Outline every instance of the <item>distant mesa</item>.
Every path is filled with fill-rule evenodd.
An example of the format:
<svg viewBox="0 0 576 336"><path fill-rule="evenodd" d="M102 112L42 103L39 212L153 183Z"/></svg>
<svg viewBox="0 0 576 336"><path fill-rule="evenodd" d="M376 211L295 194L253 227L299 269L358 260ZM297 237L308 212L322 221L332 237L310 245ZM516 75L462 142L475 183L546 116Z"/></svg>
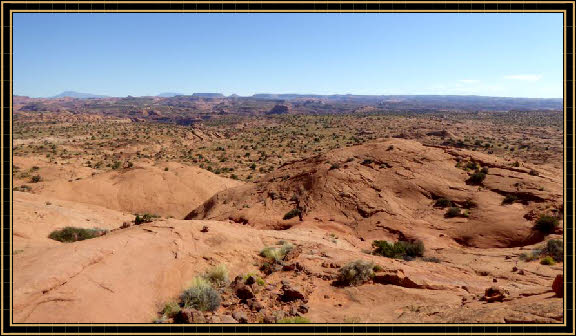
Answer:
<svg viewBox="0 0 576 336"><path fill-rule="evenodd" d="M161 93L156 96L157 97L170 98L172 97L184 95L183 93L167 92L165 93Z"/></svg>
<svg viewBox="0 0 576 336"><path fill-rule="evenodd" d="M286 114L290 112L290 107L286 105L282 104L277 104L269 111L265 114L271 115L275 115Z"/></svg>
<svg viewBox="0 0 576 336"><path fill-rule="evenodd" d="M212 98L225 98L225 96L221 93L193 93L193 97Z"/></svg>
<svg viewBox="0 0 576 336"><path fill-rule="evenodd" d="M82 93L74 91L65 91L63 92L50 98L78 98L82 99L93 98L109 98L109 96L105 95L99 95L87 93Z"/></svg>

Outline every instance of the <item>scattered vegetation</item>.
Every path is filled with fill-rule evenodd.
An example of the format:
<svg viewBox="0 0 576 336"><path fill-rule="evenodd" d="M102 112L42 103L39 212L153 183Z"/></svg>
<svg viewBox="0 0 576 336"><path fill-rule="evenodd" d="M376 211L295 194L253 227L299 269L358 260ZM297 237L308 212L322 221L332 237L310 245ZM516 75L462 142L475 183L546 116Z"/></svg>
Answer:
<svg viewBox="0 0 576 336"><path fill-rule="evenodd" d="M486 177L486 173L478 171L470 175L467 181L469 184L476 185L481 185L485 179Z"/></svg>
<svg viewBox="0 0 576 336"><path fill-rule="evenodd" d="M185 308L193 308L202 311L214 311L221 305L221 297L219 292L213 288L209 281L202 277L195 277L192 281L192 285L181 294L180 299L181 303L180 305Z"/></svg>
<svg viewBox="0 0 576 336"><path fill-rule="evenodd" d="M399 241L394 243L390 243L386 241L381 240L377 240L372 243L372 246L375 248L373 254L382 256L390 258L401 258L410 260L410 259L423 256L424 252L424 245L422 241L416 241L412 242L404 241Z"/></svg>
<svg viewBox="0 0 576 336"><path fill-rule="evenodd" d="M374 275L374 265L371 261L357 260L349 263L345 265L339 269L338 278L338 282L343 285L348 285L355 286L360 285L370 280Z"/></svg>
<svg viewBox="0 0 576 336"><path fill-rule="evenodd" d="M450 218L457 217L462 215L460 208L456 207L450 207L445 214L446 219L447 218Z"/></svg>
<svg viewBox="0 0 576 336"><path fill-rule="evenodd" d="M75 227L65 227L65 228L51 232L48 237L51 239L56 240L62 242L69 243L99 237L106 234L107 230L96 228L90 229Z"/></svg>
<svg viewBox="0 0 576 336"><path fill-rule="evenodd" d="M516 202L517 200L518 202L518 197L515 195L511 194L507 194L502 202L503 205L507 204L511 204Z"/></svg>
<svg viewBox="0 0 576 336"><path fill-rule="evenodd" d="M267 247L262 250L261 249L260 256L261 256L272 261L277 263L281 262L284 258L294 247L292 244L286 242L282 242L284 243L279 247Z"/></svg>
<svg viewBox="0 0 576 336"><path fill-rule="evenodd" d="M146 213L141 216L138 214L136 214L134 222L136 226L144 223L149 223L153 221L155 219L160 217L158 215L150 214Z"/></svg>
<svg viewBox="0 0 576 336"><path fill-rule="evenodd" d="M297 208L296 208L289 211L283 216L283 220L288 220L297 216L300 216L302 212L301 209Z"/></svg>
<svg viewBox="0 0 576 336"><path fill-rule="evenodd" d="M543 265L554 265L555 263L554 259L550 256L545 256L545 257L541 259L540 263Z"/></svg>
<svg viewBox="0 0 576 336"><path fill-rule="evenodd" d="M435 202L434 206L442 208L451 207L453 202L446 198L440 198Z"/></svg>
<svg viewBox="0 0 576 336"><path fill-rule="evenodd" d="M550 239L552 240L548 240L546 245L542 250L542 254L545 255L552 257L554 261L558 262L562 262L564 259L564 252L563 243L561 240L555 239Z"/></svg>
<svg viewBox="0 0 576 336"><path fill-rule="evenodd" d="M215 286L220 287L226 285L229 281L229 274L226 265L222 264L213 267L206 271L203 276L206 279Z"/></svg>
<svg viewBox="0 0 576 336"><path fill-rule="evenodd" d="M533 227L536 230L540 232L545 234L549 234L553 232L557 227L559 224L559 220L557 217L548 215L541 215L538 219Z"/></svg>

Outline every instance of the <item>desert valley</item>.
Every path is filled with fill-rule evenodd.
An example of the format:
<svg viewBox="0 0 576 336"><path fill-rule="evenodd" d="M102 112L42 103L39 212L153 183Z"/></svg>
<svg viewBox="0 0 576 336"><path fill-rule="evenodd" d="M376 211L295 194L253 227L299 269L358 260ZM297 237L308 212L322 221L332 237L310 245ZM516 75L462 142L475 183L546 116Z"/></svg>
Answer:
<svg viewBox="0 0 576 336"><path fill-rule="evenodd" d="M563 99L532 99L465 96L256 95L244 97L211 93L187 95L170 94L144 97L90 97L70 93L54 98L13 97L12 231L13 239L13 321L23 323L563 323L564 202L563 197Z"/></svg>

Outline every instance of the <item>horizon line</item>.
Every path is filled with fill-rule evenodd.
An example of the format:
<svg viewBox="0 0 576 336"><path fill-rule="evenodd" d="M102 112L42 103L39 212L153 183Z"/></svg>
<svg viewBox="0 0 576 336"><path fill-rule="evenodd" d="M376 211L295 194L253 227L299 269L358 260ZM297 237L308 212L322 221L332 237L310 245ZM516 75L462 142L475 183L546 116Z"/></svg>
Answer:
<svg viewBox="0 0 576 336"><path fill-rule="evenodd" d="M431 96L476 97L505 98L530 99L564 99L564 97L531 97L509 96L499 96L476 94L368 94L346 93L316 94L318 93L295 93L291 92L287 93L274 93L266 92L254 93L250 95L241 95L233 93L227 95L221 92L212 92L208 91L188 93L174 92L166 91L151 95L127 95L123 96L119 95L112 95L97 93L82 92L70 90L67 90L52 96L32 96L24 94L19 94L13 93L12 96L17 96L26 97L34 99L48 99L65 98L67 97L55 97L62 94L70 92L71 93L100 96L104 97L83 98L69 97L67 98L86 99L124 98L131 97L159 97L163 94L174 94L174 96L190 96L200 94L215 94L222 95L222 98L229 98L234 95L235 95L241 98L251 98L257 95L288 95L311 96L329 97L330 96L365 96L369 97L404 96ZM169 97L160 97L163 98L171 98Z"/></svg>

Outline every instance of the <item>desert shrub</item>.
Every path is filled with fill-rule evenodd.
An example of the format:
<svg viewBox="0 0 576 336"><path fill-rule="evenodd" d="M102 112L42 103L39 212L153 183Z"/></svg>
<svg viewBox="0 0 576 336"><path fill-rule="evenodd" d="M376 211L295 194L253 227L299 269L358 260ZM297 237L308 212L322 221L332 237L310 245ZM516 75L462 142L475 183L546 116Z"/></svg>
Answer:
<svg viewBox="0 0 576 336"><path fill-rule="evenodd" d="M450 218L456 217L461 215L461 211L460 208L456 207L450 207L445 214L445 217Z"/></svg>
<svg viewBox="0 0 576 336"><path fill-rule="evenodd" d="M452 203L449 199L445 198L441 198L437 200L434 205L435 207L446 208L444 207L449 207L453 204Z"/></svg>
<svg viewBox="0 0 576 336"><path fill-rule="evenodd" d="M135 225L139 225L145 223L149 223L153 221L153 219L160 217L157 215L149 214L145 213L147 214L143 214L142 217L138 214L137 213L134 221Z"/></svg>
<svg viewBox="0 0 576 336"><path fill-rule="evenodd" d="M539 172L533 169L532 168L529 172L530 175L535 176L539 176Z"/></svg>
<svg viewBox="0 0 576 336"><path fill-rule="evenodd" d="M542 259L541 259L540 263L543 265L554 265L555 263L554 259L550 256L547 256Z"/></svg>
<svg viewBox="0 0 576 336"><path fill-rule="evenodd" d="M543 254L550 256L555 260L553 261L559 262L563 261L564 255L563 242L560 240L554 239L552 239L548 241L545 247L543 248L542 253Z"/></svg>
<svg viewBox="0 0 576 336"><path fill-rule="evenodd" d="M475 208L477 207L477 203L472 200L468 199L469 200L465 200L462 204L462 207L465 209L470 209Z"/></svg>
<svg viewBox="0 0 576 336"><path fill-rule="evenodd" d="M266 284L265 280L261 278L258 274L254 273L248 273L243 276L243 280L246 281L249 277L253 277L255 280L256 284L263 286Z"/></svg>
<svg viewBox="0 0 576 336"><path fill-rule="evenodd" d="M42 181L42 179L40 175L34 175L33 177L32 175L30 182L33 183L37 183Z"/></svg>
<svg viewBox="0 0 576 336"><path fill-rule="evenodd" d="M479 185L483 182L486 177L486 174L482 172L475 172L468 178L467 182L474 185Z"/></svg>
<svg viewBox="0 0 576 336"><path fill-rule="evenodd" d="M512 167L519 167L520 165L521 164L517 161L515 161L512 165Z"/></svg>
<svg viewBox="0 0 576 336"><path fill-rule="evenodd" d="M383 267L377 264L375 264L373 268L373 271L376 272L380 272L384 270Z"/></svg>
<svg viewBox="0 0 576 336"><path fill-rule="evenodd" d="M74 227L65 227L65 228L51 232L48 237L51 239L66 243L85 240L95 238L100 236L106 233L107 231L102 229L96 228L90 229Z"/></svg>
<svg viewBox="0 0 576 336"><path fill-rule="evenodd" d="M229 282L229 274L226 265L222 264L218 264L220 265L215 266L208 270L204 273L204 278L205 278L211 283L216 286L222 286Z"/></svg>
<svg viewBox="0 0 576 336"><path fill-rule="evenodd" d="M221 300L221 296L211 285L208 281L202 277L195 277L192 282L192 285L181 294L180 298L182 307L187 308L193 308L202 311L215 311L220 306Z"/></svg>
<svg viewBox="0 0 576 336"><path fill-rule="evenodd" d="M545 234L549 234L553 232L555 230L559 223L559 221L557 217L546 215L541 215L538 219L533 227L536 230L541 232Z"/></svg>
<svg viewBox="0 0 576 336"><path fill-rule="evenodd" d="M339 163L336 163L332 164L330 168L329 169L329 170L333 170L338 169L340 168L340 164Z"/></svg>
<svg viewBox="0 0 576 336"><path fill-rule="evenodd" d="M481 173L488 174L488 169L487 167L483 167L480 171Z"/></svg>
<svg viewBox="0 0 576 336"><path fill-rule="evenodd" d="M298 316L294 317L289 317L283 318L277 321L277 323L286 324L291 324L310 323L310 320L304 317Z"/></svg>
<svg viewBox="0 0 576 336"><path fill-rule="evenodd" d="M412 242L404 241L399 241L394 243L390 243L386 241L381 240L377 240L372 243L374 248L373 254L391 258L412 258L422 256L424 252L424 246L423 242L419 241Z"/></svg>
<svg viewBox="0 0 576 336"><path fill-rule="evenodd" d="M422 260L423 261L428 262L439 263L442 261L439 258L435 257L423 257Z"/></svg>
<svg viewBox="0 0 576 336"><path fill-rule="evenodd" d="M478 164L475 162L471 161L467 163L465 167L466 169L477 170L478 168Z"/></svg>
<svg viewBox="0 0 576 336"><path fill-rule="evenodd" d="M341 284L354 286L359 285L371 279L375 275L373 270L374 266L373 262L361 260L357 260L349 263L340 268L338 275L338 280Z"/></svg>
<svg viewBox="0 0 576 336"><path fill-rule="evenodd" d="M260 256L271 260L278 263L282 261L286 255L287 254L292 250L294 246L291 244L287 242L283 241L282 245L279 247L266 247L260 252Z"/></svg>
<svg viewBox="0 0 576 336"><path fill-rule="evenodd" d="M369 159L364 159L361 164L364 165L369 165L373 163L373 160Z"/></svg>
<svg viewBox="0 0 576 336"><path fill-rule="evenodd" d="M289 211L283 216L283 220L288 220L294 217L302 215L301 214L301 210L297 208Z"/></svg>
<svg viewBox="0 0 576 336"><path fill-rule="evenodd" d="M535 250L529 253L523 253L519 255L519 259L523 261L528 262L535 260L539 258L541 254L541 251L539 250Z"/></svg>
<svg viewBox="0 0 576 336"><path fill-rule="evenodd" d="M179 312L180 312L181 308L176 302L170 302L166 304L165 305L162 310L161 313L163 317L171 317Z"/></svg>
<svg viewBox="0 0 576 336"><path fill-rule="evenodd" d="M507 194L502 202L502 204L511 204L517 201L518 199L519 198L515 195L509 194L508 195Z"/></svg>

